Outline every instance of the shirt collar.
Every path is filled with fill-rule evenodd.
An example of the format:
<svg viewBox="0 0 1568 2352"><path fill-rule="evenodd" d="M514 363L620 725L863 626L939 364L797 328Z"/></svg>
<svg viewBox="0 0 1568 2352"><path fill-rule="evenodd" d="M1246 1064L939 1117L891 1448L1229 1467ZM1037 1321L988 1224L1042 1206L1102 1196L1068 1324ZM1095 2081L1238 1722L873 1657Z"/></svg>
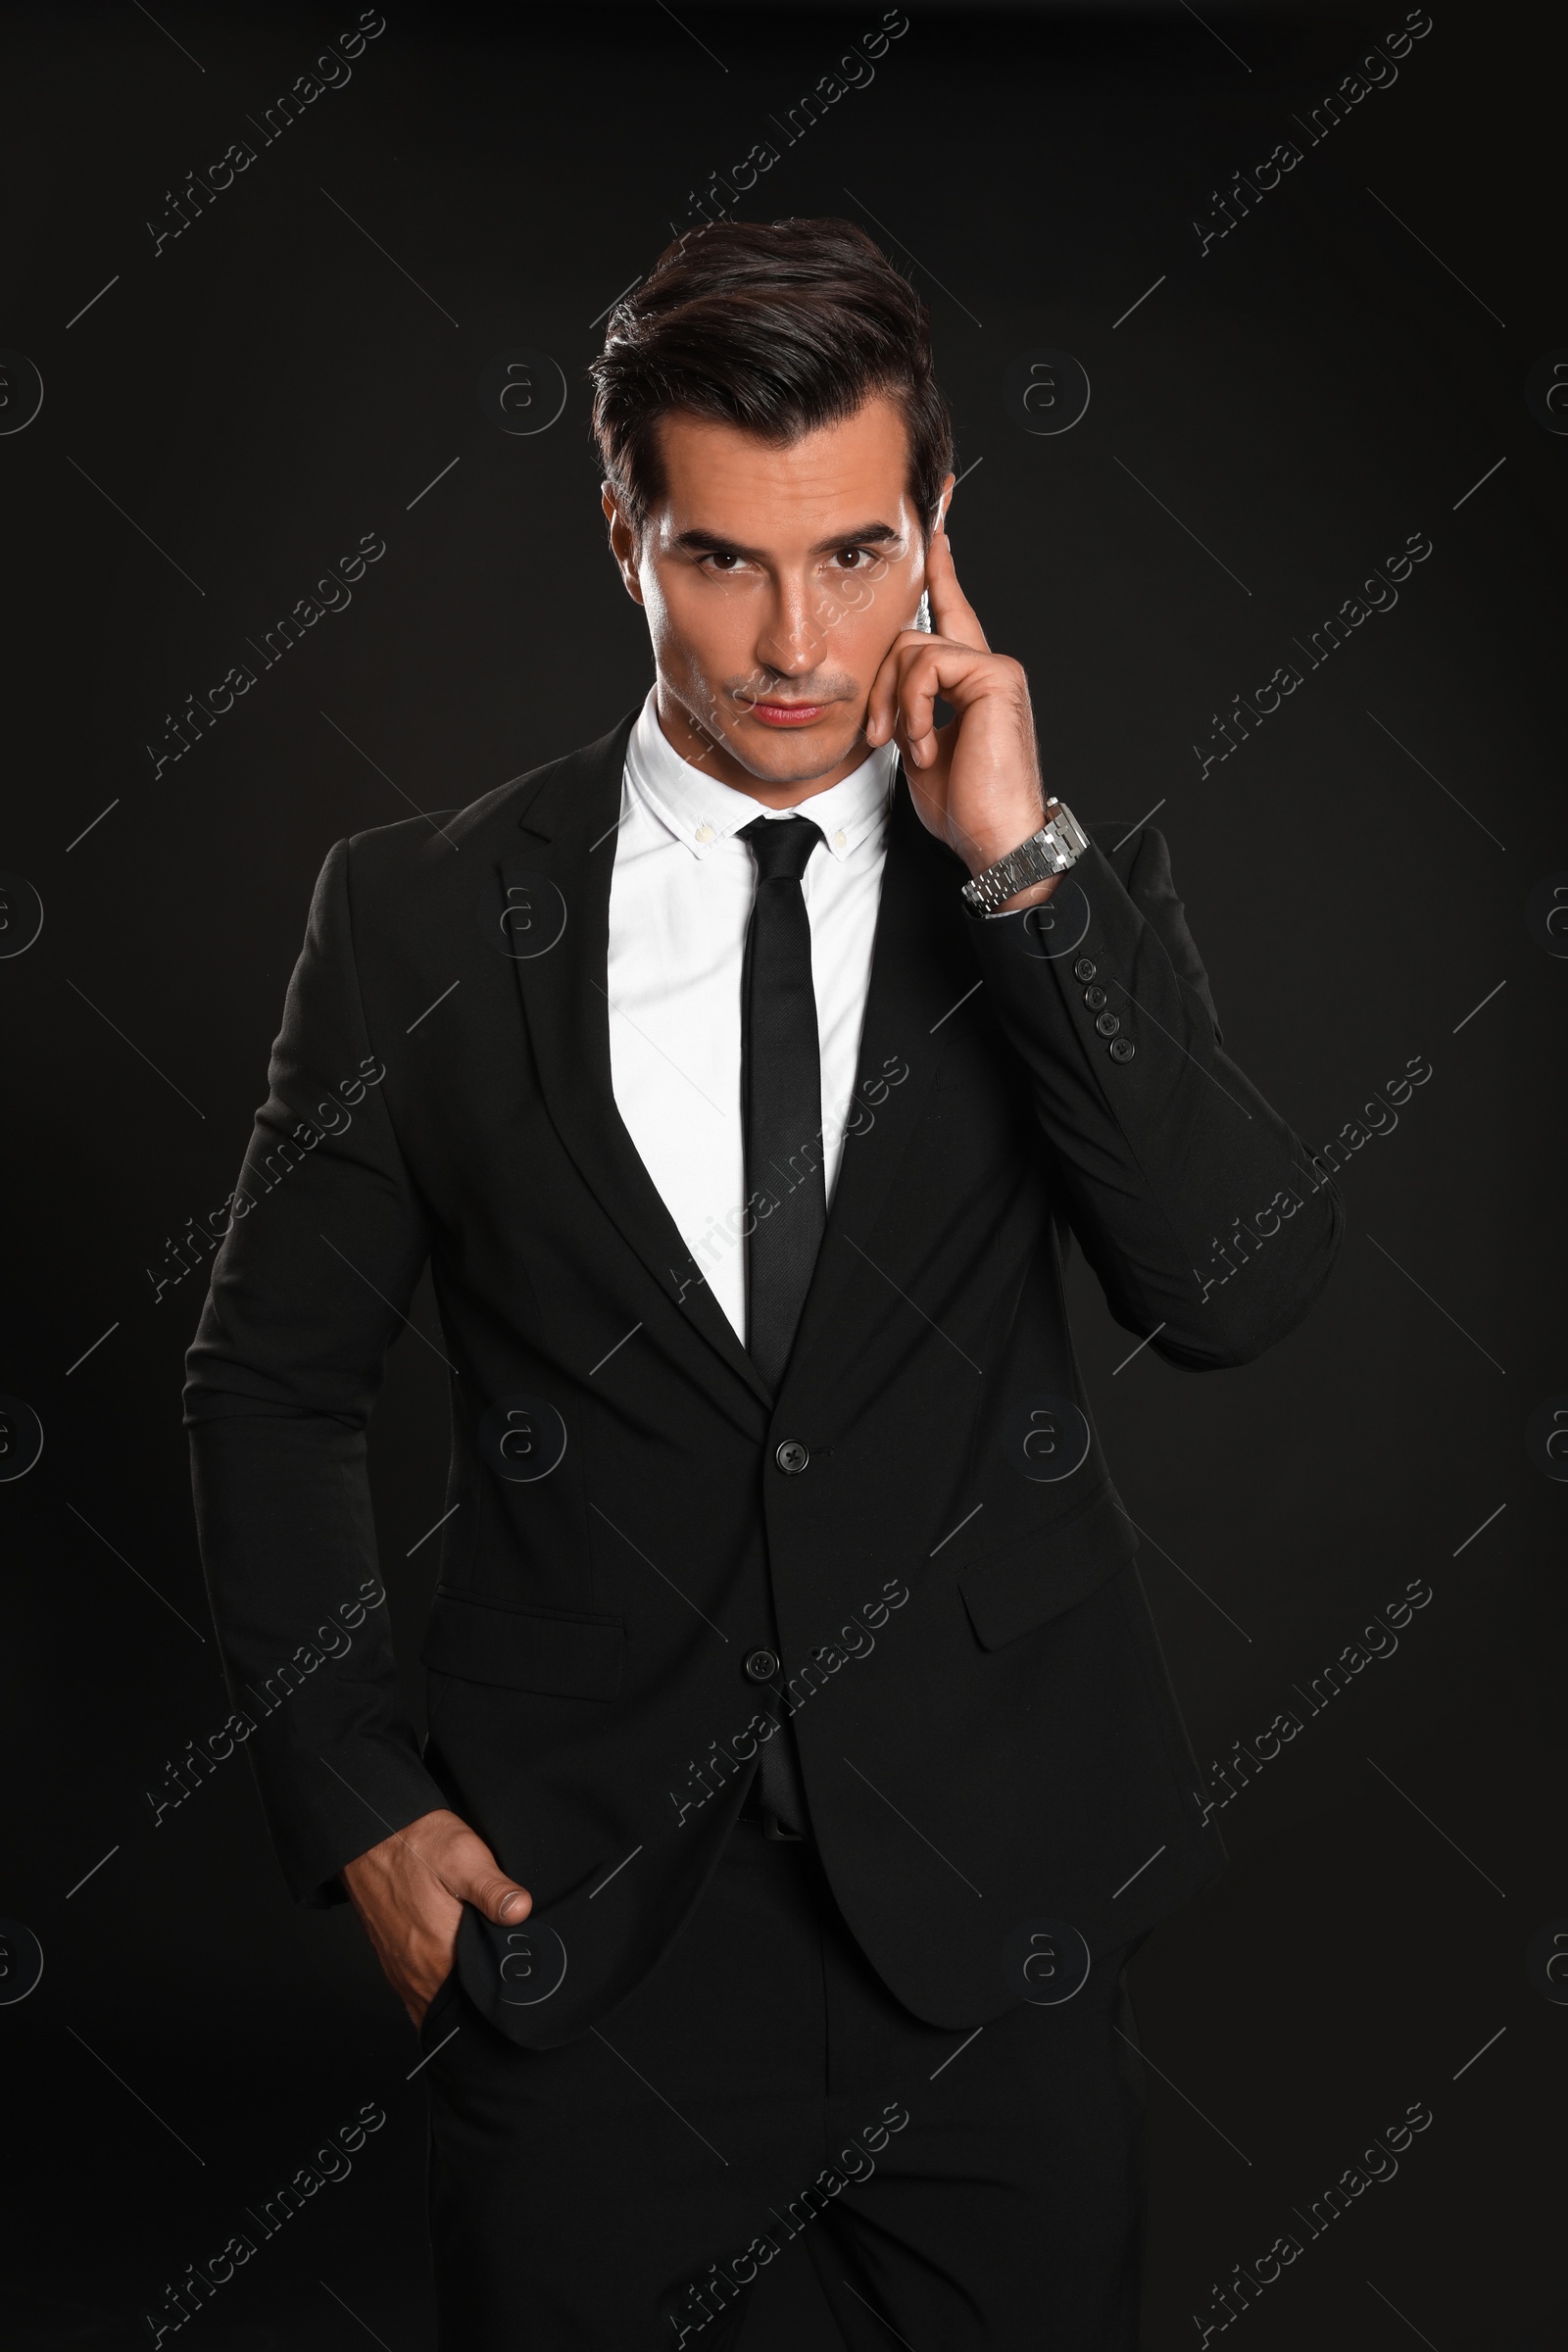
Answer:
<svg viewBox="0 0 1568 2352"><path fill-rule="evenodd" d="M629 738L625 764L627 785L672 834L699 860L758 816L785 817L797 810L773 810L685 760L664 736L657 715L657 689L651 689ZM874 748L860 766L834 786L801 804L798 812L817 824L830 855L842 863L884 825L897 764L896 746Z"/></svg>

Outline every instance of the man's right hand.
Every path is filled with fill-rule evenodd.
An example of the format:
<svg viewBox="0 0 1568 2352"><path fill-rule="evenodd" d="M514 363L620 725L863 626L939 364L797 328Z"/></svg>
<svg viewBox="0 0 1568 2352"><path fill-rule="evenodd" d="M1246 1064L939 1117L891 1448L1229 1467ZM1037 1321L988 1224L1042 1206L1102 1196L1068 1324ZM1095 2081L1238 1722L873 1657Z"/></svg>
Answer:
<svg viewBox="0 0 1568 2352"><path fill-rule="evenodd" d="M454 1967L457 1934L465 1901L471 1904L495 1925L515 1926L530 1914L531 1895L502 1873L489 1847L456 1814L444 1809L427 1813L346 1865L341 1874L348 1894L388 1980L417 2028L432 1998Z"/></svg>

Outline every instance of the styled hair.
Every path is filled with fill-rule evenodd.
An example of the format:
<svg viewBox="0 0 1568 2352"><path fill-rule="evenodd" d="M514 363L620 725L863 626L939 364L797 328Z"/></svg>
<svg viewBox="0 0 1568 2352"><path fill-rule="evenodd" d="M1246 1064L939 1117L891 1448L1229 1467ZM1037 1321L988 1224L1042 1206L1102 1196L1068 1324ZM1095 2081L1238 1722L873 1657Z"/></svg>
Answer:
<svg viewBox="0 0 1568 2352"><path fill-rule="evenodd" d="M663 489L657 424L674 412L732 424L777 446L848 417L879 393L895 400L908 428L908 492L928 537L952 459L952 422L934 374L927 313L903 275L864 232L845 220L825 219L755 223L721 220L688 232L666 248L646 277L612 309L602 353L589 368L594 386L593 427L607 479L626 519L640 532Z"/></svg>

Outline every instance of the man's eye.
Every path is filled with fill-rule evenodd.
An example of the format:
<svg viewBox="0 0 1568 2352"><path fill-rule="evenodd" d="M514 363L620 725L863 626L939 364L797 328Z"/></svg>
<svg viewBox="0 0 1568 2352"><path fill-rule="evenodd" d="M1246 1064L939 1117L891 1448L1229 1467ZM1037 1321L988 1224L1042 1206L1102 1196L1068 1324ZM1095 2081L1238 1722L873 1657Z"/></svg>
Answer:
<svg viewBox="0 0 1568 2352"><path fill-rule="evenodd" d="M732 569L741 560L734 553L725 551L710 551L705 558L706 564L724 570Z"/></svg>
<svg viewBox="0 0 1568 2352"><path fill-rule="evenodd" d="M837 561L848 569L864 568L871 561L870 551L863 548L852 547L837 551Z"/></svg>

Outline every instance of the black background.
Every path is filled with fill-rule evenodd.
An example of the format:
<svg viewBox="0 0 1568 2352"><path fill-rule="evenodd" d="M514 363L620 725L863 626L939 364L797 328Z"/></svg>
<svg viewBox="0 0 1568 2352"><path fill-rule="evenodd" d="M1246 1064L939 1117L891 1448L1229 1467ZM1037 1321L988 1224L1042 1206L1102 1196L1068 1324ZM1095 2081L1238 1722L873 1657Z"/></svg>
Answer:
<svg viewBox="0 0 1568 2352"><path fill-rule="evenodd" d="M1236 2324L1252 2348L1564 2343L1559 2154L1568 2017L1528 1981L1527 1940L1568 1913L1558 1788L1563 1493L1528 1457L1527 1419L1568 1383L1561 1348L1561 996L1568 974L1527 928L1530 890L1568 861L1547 698L1562 631L1563 452L1526 408L1530 367L1568 339L1559 243L1561 34L1544 13L1435 6L1397 77L1312 148L1295 122L1404 12L926 10L741 205L743 217L843 213L876 229L927 300L960 442L953 548L993 642L1028 663L1051 782L1085 819L1159 815L1234 1055L1315 1148L1417 1055L1434 1074L1343 1174L1349 1228L1338 1271L1305 1326L1256 1366L1199 1379L1138 1354L1076 1271L1084 1367L1200 1759L1250 1740L1414 1579L1432 1599L1221 1815L1232 1869L1142 1951L1131 1980L1152 2082L1148 2346L1195 2344L1215 2283L1295 2230L1304 2254ZM147 1790L226 1714L193 1539L178 1387L206 1275L155 1292L170 1242L234 1184L318 867L341 835L462 803L602 731L646 691L647 637L604 552L583 377L600 314L689 216L688 190L738 160L882 11L422 10L396 0L351 75L268 147L247 126L359 12L165 6L14 12L4 21L2 343L42 371L43 410L0 447L8 600L3 865L42 895L43 933L0 969L8 1061L6 1390L42 1418L42 1459L1 1492L6 1826L0 1911L42 1940L42 1983L4 2009L8 2345L150 2344L141 2314L368 2100L388 2125L190 2327L210 2346L428 2346L416 2052L351 1916L289 1908L238 1756L155 1827ZM371 1447L383 1568L406 1660L432 1583L447 1433L440 1362L412 1334L396 1348ZM1195 744L1417 531L1434 553L1236 756L1200 774ZM514 438L480 412L479 371L518 348L555 356L570 390L557 424ZM1007 364L1047 348L1078 356L1094 392L1070 433L1027 434L1002 402ZM1435 2116L1398 2166L1316 2240L1292 2219L1416 2100ZM388 552L274 670L246 649L368 531ZM1189 223L1285 137L1304 161L1205 255ZM183 760L152 773L170 713L246 660L258 682ZM243 136L257 162L154 256L171 191Z"/></svg>

